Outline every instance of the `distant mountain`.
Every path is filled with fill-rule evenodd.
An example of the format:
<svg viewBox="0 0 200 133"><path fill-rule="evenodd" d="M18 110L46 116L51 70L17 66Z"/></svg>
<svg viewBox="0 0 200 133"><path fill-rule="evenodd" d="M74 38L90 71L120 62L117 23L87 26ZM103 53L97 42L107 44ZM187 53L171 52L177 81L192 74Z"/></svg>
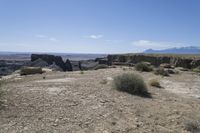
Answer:
<svg viewBox="0 0 200 133"><path fill-rule="evenodd" d="M174 48L166 49L162 50L158 50L148 49L143 52L144 53L146 53L151 54L149 53L154 54L200 54L200 47L188 46L190 47L186 47Z"/></svg>

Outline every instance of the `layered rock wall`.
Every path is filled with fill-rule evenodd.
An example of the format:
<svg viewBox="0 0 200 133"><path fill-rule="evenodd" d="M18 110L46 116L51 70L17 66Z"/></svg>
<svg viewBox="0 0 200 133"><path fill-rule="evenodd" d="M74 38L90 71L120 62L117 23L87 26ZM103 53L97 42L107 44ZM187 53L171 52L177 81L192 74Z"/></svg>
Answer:
<svg viewBox="0 0 200 133"><path fill-rule="evenodd" d="M118 62L129 63L133 63L135 64L139 62L149 62L153 65L158 66L163 63L168 63L177 67L192 68L194 68L200 65L200 59L193 59L177 57L163 56L143 55L145 54L136 54L134 55L109 55L107 56L108 64L110 65L114 63L112 62Z"/></svg>
<svg viewBox="0 0 200 133"><path fill-rule="evenodd" d="M41 60L45 61L50 65L52 65L54 63L58 66L64 70L62 71L72 71L70 60L69 62L67 59L66 63L63 61L61 56L57 56L44 54L32 54L31 57L31 61L33 62L39 59L43 59Z"/></svg>

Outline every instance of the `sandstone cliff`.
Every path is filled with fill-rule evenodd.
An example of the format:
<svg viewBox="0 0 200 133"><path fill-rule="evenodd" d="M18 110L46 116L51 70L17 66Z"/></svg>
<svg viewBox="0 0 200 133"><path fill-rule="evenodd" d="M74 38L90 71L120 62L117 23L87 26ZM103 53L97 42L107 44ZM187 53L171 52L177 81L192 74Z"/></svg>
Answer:
<svg viewBox="0 0 200 133"><path fill-rule="evenodd" d="M126 54L122 55L108 55L107 58L107 64L111 65L112 64L115 62L128 63L135 63L133 64L144 61L146 62L150 62L153 65L158 66L163 63L168 63L177 67L192 68L194 68L200 65L200 58L187 58L179 56L175 56L161 55L156 55L138 54Z"/></svg>

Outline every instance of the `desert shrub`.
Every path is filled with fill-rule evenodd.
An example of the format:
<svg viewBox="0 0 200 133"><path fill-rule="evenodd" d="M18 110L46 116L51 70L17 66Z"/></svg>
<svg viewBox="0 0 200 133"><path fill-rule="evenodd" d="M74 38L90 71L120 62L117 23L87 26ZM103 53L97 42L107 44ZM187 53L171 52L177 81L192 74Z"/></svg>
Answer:
<svg viewBox="0 0 200 133"><path fill-rule="evenodd" d="M161 88L161 86L158 80L154 79L153 79L149 81L149 85L154 87Z"/></svg>
<svg viewBox="0 0 200 133"><path fill-rule="evenodd" d="M35 67L25 67L21 69L20 72L21 75L25 75L36 74L42 74L43 72L41 68Z"/></svg>
<svg viewBox="0 0 200 133"><path fill-rule="evenodd" d="M196 122L189 122L185 124L185 128L186 130L191 132L192 133L199 133L200 131L200 124L199 123L195 121Z"/></svg>
<svg viewBox="0 0 200 133"><path fill-rule="evenodd" d="M168 76L169 76L168 70L167 72L164 68L159 67L161 68L156 69L154 73L157 75Z"/></svg>
<svg viewBox="0 0 200 133"><path fill-rule="evenodd" d="M123 71L126 71L128 69L124 68L123 67Z"/></svg>
<svg viewBox="0 0 200 133"><path fill-rule="evenodd" d="M149 72L153 70L153 68L147 64L143 62L139 62L141 63L137 63L135 67L137 69L135 70L142 71Z"/></svg>
<svg viewBox="0 0 200 133"><path fill-rule="evenodd" d="M118 76L114 78L113 82L114 88L118 89L117 90L126 92L132 94L142 96L149 96L149 93L148 93L146 85L142 78L138 75L131 73L123 74Z"/></svg>
<svg viewBox="0 0 200 133"><path fill-rule="evenodd" d="M103 64L99 64L93 68L95 69L93 70L104 69L108 68L108 65Z"/></svg>
<svg viewBox="0 0 200 133"><path fill-rule="evenodd" d="M2 89L3 81L1 79L0 84L0 110L1 108L3 103L2 98L4 93Z"/></svg>
<svg viewBox="0 0 200 133"><path fill-rule="evenodd" d="M84 71L80 71L80 74L84 74Z"/></svg>
<svg viewBox="0 0 200 133"><path fill-rule="evenodd" d="M200 73L200 66L197 67L191 70L194 71L192 72Z"/></svg>

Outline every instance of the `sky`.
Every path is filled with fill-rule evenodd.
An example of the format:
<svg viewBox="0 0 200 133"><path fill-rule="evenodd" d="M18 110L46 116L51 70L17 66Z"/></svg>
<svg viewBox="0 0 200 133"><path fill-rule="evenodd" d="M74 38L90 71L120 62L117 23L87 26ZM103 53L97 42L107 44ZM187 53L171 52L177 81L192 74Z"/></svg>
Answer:
<svg viewBox="0 0 200 133"><path fill-rule="evenodd" d="M130 53L141 52L147 49L164 49L173 47L200 46L200 0L0 0L0 51L29 52L39 52L84 53Z"/></svg>

